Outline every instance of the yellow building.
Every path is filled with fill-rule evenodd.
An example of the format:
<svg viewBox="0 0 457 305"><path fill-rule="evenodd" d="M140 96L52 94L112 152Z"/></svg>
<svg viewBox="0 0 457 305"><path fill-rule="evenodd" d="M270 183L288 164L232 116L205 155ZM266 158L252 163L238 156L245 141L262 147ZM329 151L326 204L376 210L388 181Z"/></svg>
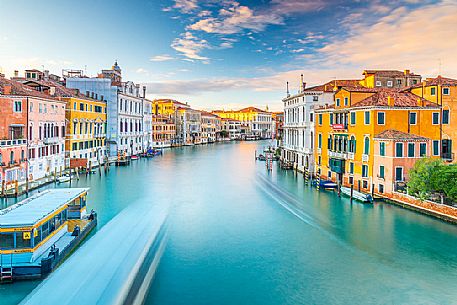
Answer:
<svg viewBox="0 0 457 305"><path fill-rule="evenodd" d="M176 126L172 119L167 116L163 115L152 115L152 146L155 148L171 147L175 143L176 133Z"/></svg>
<svg viewBox="0 0 457 305"><path fill-rule="evenodd" d="M457 118L457 80L438 76L439 77L427 79L422 83L412 87L411 92L430 101L442 106L440 118L438 118L442 130L441 139L441 155L444 160L450 162L456 162L455 153L457 150L457 120L451 118Z"/></svg>
<svg viewBox="0 0 457 305"><path fill-rule="evenodd" d="M359 81L360 85L369 88L403 88L415 85L421 82L421 76L413 73L408 70L401 71L395 70L364 70L363 74L364 78Z"/></svg>
<svg viewBox="0 0 457 305"><path fill-rule="evenodd" d="M172 99L157 99L152 102L153 106L153 114L158 115L163 115L171 117L175 115L176 110L179 108L190 108L190 106L186 103L182 103Z"/></svg>
<svg viewBox="0 0 457 305"><path fill-rule="evenodd" d="M262 138L271 138L274 132L273 130L274 124L271 112L254 107L248 107L238 110L232 110L228 111L220 110L216 110L212 112L221 118L232 119L237 120L249 126L248 133L254 136Z"/></svg>
<svg viewBox="0 0 457 305"><path fill-rule="evenodd" d="M107 124L106 101L98 100L78 94L73 95L60 98L67 102L66 113L66 118L68 122L67 126L66 141L66 152L73 166L82 166L83 163L88 167L98 166L103 163L106 155L106 132Z"/></svg>
<svg viewBox="0 0 457 305"><path fill-rule="evenodd" d="M385 131L390 130L417 135L431 140L433 157L439 157L440 126L434 120L436 115L440 113L440 107L436 104L419 97L409 92L403 92L397 89L351 88L344 87L335 93L334 100L334 105L321 108L315 110L315 162L316 174L323 178L338 182L346 186L354 185L356 189L365 192L377 191L377 189L384 186L380 183L374 186L374 176L375 158L374 139ZM407 179L407 174L402 171L402 175L399 179ZM399 157L405 157L402 151ZM415 158L420 156L413 154ZM390 171L396 169L385 169Z"/></svg>

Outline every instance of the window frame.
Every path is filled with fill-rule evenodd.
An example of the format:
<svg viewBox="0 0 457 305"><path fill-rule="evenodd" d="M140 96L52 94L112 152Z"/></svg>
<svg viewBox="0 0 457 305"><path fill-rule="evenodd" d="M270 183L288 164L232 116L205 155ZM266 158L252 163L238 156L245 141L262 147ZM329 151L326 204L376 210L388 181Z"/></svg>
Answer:
<svg viewBox="0 0 457 305"><path fill-rule="evenodd" d="M432 112L432 125L439 125L440 123L440 112ZM435 115L437 115L437 121L435 124Z"/></svg>
<svg viewBox="0 0 457 305"><path fill-rule="evenodd" d="M416 146L414 142L408 142L407 145L407 157L410 158L415 158L416 154L415 153ZM412 155L410 154L411 150L410 151L411 146L413 148L412 151Z"/></svg>
<svg viewBox="0 0 457 305"><path fill-rule="evenodd" d="M408 117L409 123L409 125L417 125L417 112L410 112L409 115L409 119ZM414 117L414 123L412 123L411 118ZM412 116L413 115L415 116Z"/></svg>
<svg viewBox="0 0 457 305"><path fill-rule="evenodd" d="M395 145L395 157L398 158L403 158L404 156L404 143L402 142L396 142ZM398 146L401 146L401 150L397 149L400 147ZM401 155L399 155L399 152L401 152Z"/></svg>
<svg viewBox="0 0 457 305"><path fill-rule="evenodd" d="M385 125L385 124L386 118L385 120L386 115L385 112L381 111L377 112L377 125ZM380 116L382 113L382 118L383 122L381 124L380 121Z"/></svg>
<svg viewBox="0 0 457 305"><path fill-rule="evenodd" d="M370 111L364 111L364 125L370 125L371 122ZM368 117L368 121L367 123L367 119Z"/></svg>

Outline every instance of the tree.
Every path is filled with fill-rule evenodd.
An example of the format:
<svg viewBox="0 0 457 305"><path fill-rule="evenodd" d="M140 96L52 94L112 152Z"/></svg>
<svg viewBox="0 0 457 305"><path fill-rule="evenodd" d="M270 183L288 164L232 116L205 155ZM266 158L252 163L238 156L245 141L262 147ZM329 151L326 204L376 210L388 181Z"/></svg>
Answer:
<svg viewBox="0 0 457 305"><path fill-rule="evenodd" d="M442 161L438 159L430 159L424 158L417 161L414 166L409 172L409 176L408 187L410 193L418 197L423 200L428 198L428 197L434 190L434 188L431 182L432 182L434 172L442 165Z"/></svg>

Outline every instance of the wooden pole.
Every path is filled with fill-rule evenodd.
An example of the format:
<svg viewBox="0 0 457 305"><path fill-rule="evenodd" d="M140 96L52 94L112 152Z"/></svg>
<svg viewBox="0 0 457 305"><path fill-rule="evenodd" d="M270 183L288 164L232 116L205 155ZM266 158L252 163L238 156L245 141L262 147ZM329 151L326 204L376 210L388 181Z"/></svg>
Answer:
<svg viewBox="0 0 457 305"><path fill-rule="evenodd" d="M18 195L18 180L16 180L14 181L15 187L15 197L19 196Z"/></svg>
<svg viewBox="0 0 457 305"><path fill-rule="evenodd" d="M351 204L353 200L353 196L354 186L355 185L351 184L350 199Z"/></svg>

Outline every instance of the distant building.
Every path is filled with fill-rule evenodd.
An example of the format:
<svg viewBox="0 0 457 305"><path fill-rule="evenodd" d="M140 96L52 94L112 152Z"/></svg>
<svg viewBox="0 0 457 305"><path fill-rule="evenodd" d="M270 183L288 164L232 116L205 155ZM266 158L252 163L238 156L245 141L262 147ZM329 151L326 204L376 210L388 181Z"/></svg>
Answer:
<svg viewBox="0 0 457 305"><path fill-rule="evenodd" d="M226 119L222 119L222 130L224 130L227 134L229 139L232 140L237 140L241 139L241 122L237 120L233 119L225 118Z"/></svg>
<svg viewBox="0 0 457 305"><path fill-rule="evenodd" d="M217 141L217 136L220 131L220 118L216 115L208 112L202 111L201 112L201 142L204 143L213 143Z"/></svg>
<svg viewBox="0 0 457 305"><path fill-rule="evenodd" d="M170 147L176 144L176 125L173 119L168 116L164 115L158 115L152 114L152 148L159 148Z"/></svg>
<svg viewBox="0 0 457 305"><path fill-rule="evenodd" d="M265 111L255 107L249 107L238 110L232 110L228 111L222 110L216 110L212 112L222 118L226 118L233 119L237 120L243 123L248 127L246 131L247 134L259 137L265 139L273 138L272 137L274 131L273 126L272 113L265 109Z"/></svg>
<svg viewBox="0 0 457 305"><path fill-rule="evenodd" d="M180 107L176 109L175 116L176 131L177 133L176 140L177 144L182 145L193 145L202 143L201 134L202 133L201 126L201 112L187 107Z"/></svg>

